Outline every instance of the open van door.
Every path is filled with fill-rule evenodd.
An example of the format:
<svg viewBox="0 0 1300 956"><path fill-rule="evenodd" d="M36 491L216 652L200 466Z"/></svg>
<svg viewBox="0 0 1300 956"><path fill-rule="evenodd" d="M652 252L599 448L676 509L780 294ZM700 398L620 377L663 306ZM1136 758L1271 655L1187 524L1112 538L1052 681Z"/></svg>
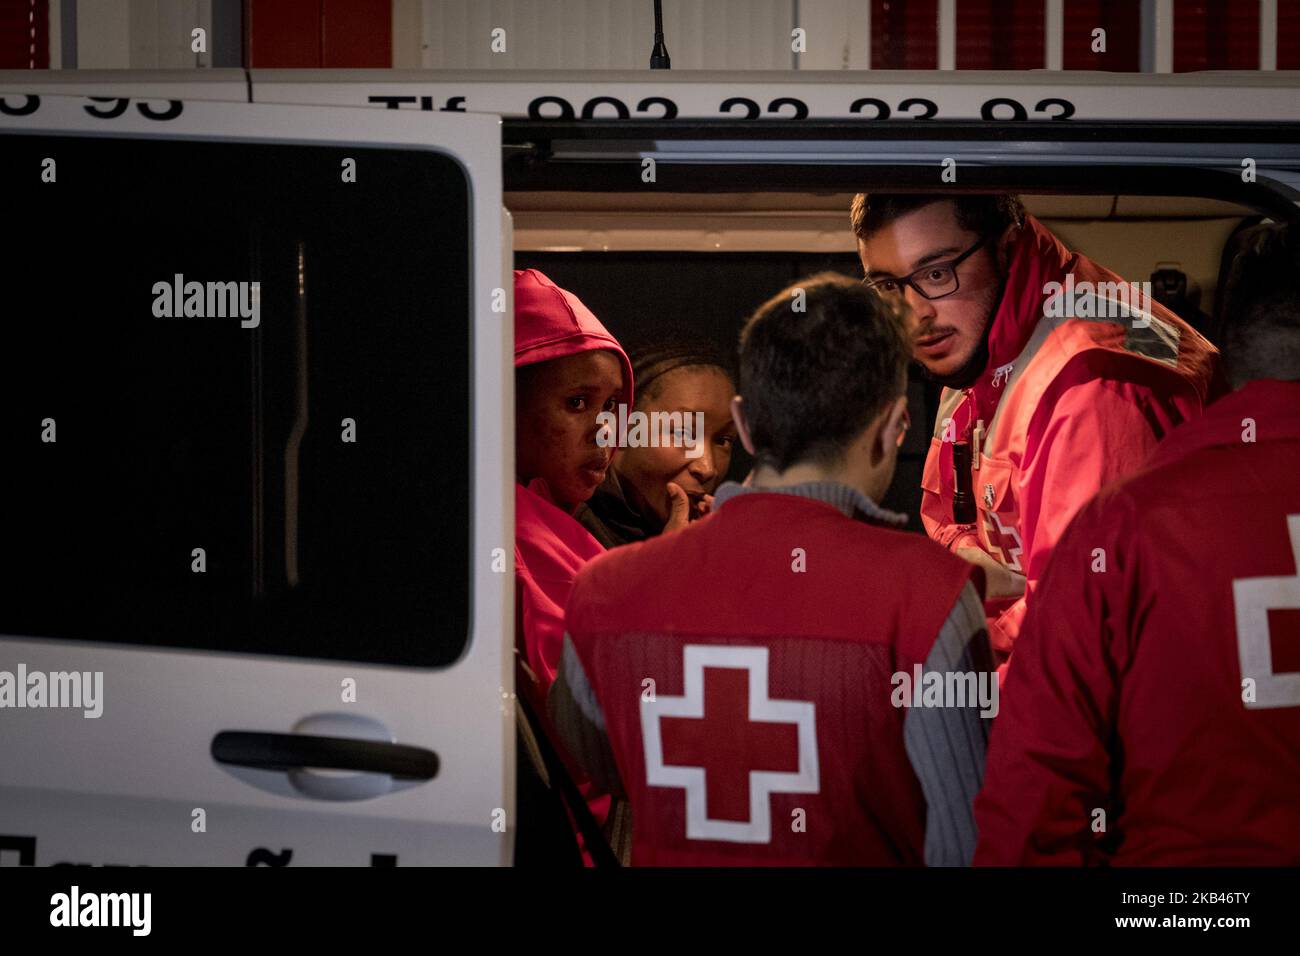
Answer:
<svg viewBox="0 0 1300 956"><path fill-rule="evenodd" d="M512 340L509 221L502 208L500 118L354 109L7 94L0 122L7 228L0 418L6 454L0 612L0 864L502 864L511 861L514 824Z"/></svg>

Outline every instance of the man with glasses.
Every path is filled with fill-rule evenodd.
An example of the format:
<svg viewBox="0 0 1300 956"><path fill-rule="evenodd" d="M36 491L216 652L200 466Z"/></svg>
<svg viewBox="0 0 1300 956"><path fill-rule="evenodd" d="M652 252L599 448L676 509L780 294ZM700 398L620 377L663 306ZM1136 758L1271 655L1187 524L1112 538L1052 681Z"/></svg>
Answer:
<svg viewBox="0 0 1300 956"><path fill-rule="evenodd" d="M1224 389L1216 348L1183 321L1147 297L1129 294L1135 287L1080 254L1071 252L1011 195L857 195L850 213L868 286L909 306L914 358L943 389L923 476L922 520L932 539L985 569L989 635L1001 662L1006 660L1051 549L1074 513L1105 484L1135 472L1169 429L1194 416Z"/></svg>

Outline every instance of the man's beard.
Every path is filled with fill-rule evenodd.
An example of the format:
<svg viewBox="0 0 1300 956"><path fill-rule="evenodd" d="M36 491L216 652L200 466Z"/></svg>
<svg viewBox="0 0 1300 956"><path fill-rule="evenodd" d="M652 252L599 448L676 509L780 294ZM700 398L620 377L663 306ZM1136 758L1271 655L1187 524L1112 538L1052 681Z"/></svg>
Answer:
<svg viewBox="0 0 1300 956"><path fill-rule="evenodd" d="M985 324L985 330L976 348L968 360L956 370L945 375L940 375L932 372L922 363L918 363L925 377L929 380L941 386L954 389L963 389L972 385L985 370L989 360L988 339L991 320Z"/></svg>
<svg viewBox="0 0 1300 956"><path fill-rule="evenodd" d="M1001 293L991 304L976 348L966 362L954 371L945 375L940 375L932 372L922 363L918 362L925 377L929 380L941 386L954 389L964 389L972 385L987 368L990 356L988 344L992 326L1001 301Z"/></svg>

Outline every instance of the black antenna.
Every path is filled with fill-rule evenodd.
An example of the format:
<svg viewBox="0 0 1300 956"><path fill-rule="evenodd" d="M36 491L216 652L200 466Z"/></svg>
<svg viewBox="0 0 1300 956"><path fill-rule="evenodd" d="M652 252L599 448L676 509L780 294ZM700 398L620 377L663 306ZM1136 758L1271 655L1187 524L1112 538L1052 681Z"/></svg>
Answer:
<svg viewBox="0 0 1300 956"><path fill-rule="evenodd" d="M662 5L661 0L654 0L655 27L654 42L650 62L650 69L671 69L670 58L664 42L662 15Z"/></svg>

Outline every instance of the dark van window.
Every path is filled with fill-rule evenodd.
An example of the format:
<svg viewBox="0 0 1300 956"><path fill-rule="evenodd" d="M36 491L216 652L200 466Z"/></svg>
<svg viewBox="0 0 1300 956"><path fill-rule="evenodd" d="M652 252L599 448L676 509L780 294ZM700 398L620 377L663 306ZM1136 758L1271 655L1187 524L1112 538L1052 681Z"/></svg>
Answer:
<svg viewBox="0 0 1300 956"><path fill-rule="evenodd" d="M469 185L459 163L428 151L5 135L0 140L8 238L0 296L0 436L4 453L0 634L428 666L450 663L464 650L469 629L470 401ZM41 182L42 161L56 159L56 182ZM356 160L355 182L343 182L343 159Z"/></svg>

